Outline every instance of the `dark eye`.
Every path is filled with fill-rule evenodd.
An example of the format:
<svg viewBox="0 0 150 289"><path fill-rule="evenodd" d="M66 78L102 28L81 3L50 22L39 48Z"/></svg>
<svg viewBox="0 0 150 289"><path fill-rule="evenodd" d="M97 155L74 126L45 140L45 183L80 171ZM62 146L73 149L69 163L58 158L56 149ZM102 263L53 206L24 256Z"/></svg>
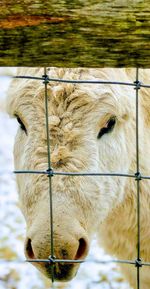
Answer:
<svg viewBox="0 0 150 289"><path fill-rule="evenodd" d="M116 117L114 116L110 118L106 124L107 125L100 130L98 135L97 138L100 139L104 134L109 133L112 131L116 123Z"/></svg>
<svg viewBox="0 0 150 289"><path fill-rule="evenodd" d="M27 132L26 128L24 124L20 118L20 117L16 115L16 118L19 124L20 124L20 128L27 134Z"/></svg>

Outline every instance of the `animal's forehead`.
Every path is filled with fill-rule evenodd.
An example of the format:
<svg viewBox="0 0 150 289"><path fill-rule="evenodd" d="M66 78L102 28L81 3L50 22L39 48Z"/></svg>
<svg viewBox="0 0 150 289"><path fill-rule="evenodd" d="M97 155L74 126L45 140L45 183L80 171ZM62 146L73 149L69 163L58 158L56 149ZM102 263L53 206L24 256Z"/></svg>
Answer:
<svg viewBox="0 0 150 289"><path fill-rule="evenodd" d="M107 85L93 84L65 83L62 82L49 80L49 82L47 85L47 93L49 106L52 114L57 114L61 115L65 111L71 111L75 112L79 108L83 113L91 106L98 101L100 106L115 106L118 101L120 93L119 89L113 90L115 88ZM15 108L22 105L25 106L34 104L34 106L38 105L38 107L43 106L45 95L45 89L44 84L42 80L28 79L15 79L9 92L11 99L10 104ZM102 70L98 70L98 71L90 69L66 69L50 68L47 72L49 78L72 80L95 80L108 78L106 71ZM44 72L42 68L33 68L25 69L23 68L19 70L18 75L41 77ZM10 113L13 113L12 110L8 109Z"/></svg>
<svg viewBox="0 0 150 289"><path fill-rule="evenodd" d="M102 85L82 83L77 83L78 80L90 80L94 82L96 80L100 80L100 76L102 78L106 77L101 69L98 76L94 74L96 70L92 69L78 68L74 69L52 68L47 68L47 74L50 80L47 86L48 90L55 98L60 96L67 97L75 91L79 91L81 95L82 94L86 94L90 96L89 101L93 97L95 98L97 93L99 94L110 90L109 86ZM38 80L30 78L31 79L17 79L16 86L17 90L21 92L20 97L31 92L32 96L43 95L42 90L44 89L44 85L42 80ZM29 68L23 69L24 68L18 70L18 76L25 75L23 76L37 77L41 77L44 72L42 68L36 69L38 68ZM76 83L62 82L60 80L76 81ZM58 81L53 81L53 79L58 79Z"/></svg>
<svg viewBox="0 0 150 289"><path fill-rule="evenodd" d="M70 117L74 115L74 117L80 118L84 116L84 113L88 113L92 108L95 104L96 100L91 94L90 91L86 90L85 87L80 86L76 84L64 83L60 83L51 85L51 83L49 83L47 87L48 104L49 110L49 114L52 115L56 115L62 118ZM43 97L45 97L45 94L43 94Z"/></svg>
<svg viewBox="0 0 150 289"><path fill-rule="evenodd" d="M74 83L54 81L50 81L47 83L46 90L43 81L31 79L20 80L22 81L18 85L16 92L18 95L18 103L28 104L33 105L38 105L43 104L47 94L48 101L50 108L50 110L65 111L77 110L77 108L81 108L86 107L86 110L88 105L91 105L105 93L108 92L108 88L104 87L98 87L98 85L92 84L94 85L88 84ZM69 75L69 69L63 75L63 79L71 80L75 80L80 79L80 74L72 72L71 71ZM62 73L53 74L51 70L50 78L52 74L54 78L60 78L60 74L62 77ZM59 69L58 72L62 72Z"/></svg>

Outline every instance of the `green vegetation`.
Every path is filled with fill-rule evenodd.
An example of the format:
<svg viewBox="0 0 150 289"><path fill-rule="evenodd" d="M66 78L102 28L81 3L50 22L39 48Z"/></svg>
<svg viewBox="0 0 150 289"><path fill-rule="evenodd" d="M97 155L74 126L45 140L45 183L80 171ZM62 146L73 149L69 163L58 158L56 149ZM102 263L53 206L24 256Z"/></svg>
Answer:
<svg viewBox="0 0 150 289"><path fill-rule="evenodd" d="M132 1L90 0L58 0L45 1L39 0L35 1L31 0L17 1L8 0L2 4L1 10L0 31L0 52L1 56L0 61L0 66L15 66L19 65L32 66L43 65L71 67L83 66L84 67L114 67L129 66L150 67L150 7L148 1L144 1L136 0Z"/></svg>

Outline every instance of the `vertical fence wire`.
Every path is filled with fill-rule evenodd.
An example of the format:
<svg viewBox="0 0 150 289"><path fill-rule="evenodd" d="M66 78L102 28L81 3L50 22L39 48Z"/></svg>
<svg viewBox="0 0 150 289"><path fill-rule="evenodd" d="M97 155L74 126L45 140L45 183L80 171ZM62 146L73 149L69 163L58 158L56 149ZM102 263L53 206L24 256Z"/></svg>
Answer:
<svg viewBox="0 0 150 289"><path fill-rule="evenodd" d="M54 282L54 265L52 261L53 261L54 257L54 246L53 227L53 207L52 188L52 176L51 159L50 140L49 120L49 114L48 103L48 99L47 86L49 82L47 74L47 70L45 66L44 71L44 76L43 74L45 89L45 112L46 130L47 148L48 166L48 170L47 168L48 173L49 191L49 197L50 203L49 201L50 207L49 205L50 215L50 249L51 255L49 256L50 262L51 273L52 283Z"/></svg>
<svg viewBox="0 0 150 289"><path fill-rule="evenodd" d="M136 173L137 191L137 258L136 262L137 272L137 289L140 289L140 270L141 266L140 249L140 183L141 177L140 172L139 153L139 91L140 87L139 74L139 70L140 69L136 68L136 79L135 83L136 85L135 89L136 93L136 101L135 99L136 105Z"/></svg>

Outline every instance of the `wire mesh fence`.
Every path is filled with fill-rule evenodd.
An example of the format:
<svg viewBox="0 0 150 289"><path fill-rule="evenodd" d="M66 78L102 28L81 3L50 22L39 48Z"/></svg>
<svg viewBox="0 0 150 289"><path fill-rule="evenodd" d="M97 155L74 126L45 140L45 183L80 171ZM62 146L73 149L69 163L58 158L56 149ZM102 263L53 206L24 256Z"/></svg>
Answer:
<svg viewBox="0 0 150 289"><path fill-rule="evenodd" d="M47 68L44 68L43 74L41 77L23 76L15 76L14 78L20 79L22 78L35 80L42 81L44 87L45 101L45 124L47 143L47 160L48 166L46 170L16 170L12 173L17 174L39 174L48 176L49 187L49 191L50 231L50 249L51 255L46 259L28 259L25 261L34 263L37 262L44 263L48 263L51 269L51 275L52 283L55 281L54 270L56 264L65 263L74 263L95 262L101 264L114 263L127 264L136 267L137 273L137 289L142 289L142 286L140 278L140 274L142 266L150 266L150 262L144 262L141 258L141 236L140 203L140 182L146 180L150 180L150 176L146 176L141 173L140 169L139 146L139 105L139 99L140 89L143 87L150 88L150 85L145 84L140 82L139 75L139 70L140 69L136 68L135 82L127 82L96 80L97 81L89 80L69 80L65 79L49 78L47 72ZM48 85L50 82L71 83L96 85L97 84L131 86L135 89L135 105L136 109L135 113L136 119L136 129L135 133L136 147L136 170L133 174L124 173L110 172L104 173L100 172L76 172L56 171L52 168L51 155L51 142L50 135L49 122L48 89ZM135 256L135 260L121 260L115 259L105 260L91 259L89 258L81 260L59 259L56 258L54 252L55 247L54 238L54 234L53 221L55 217L53 210L53 187L52 178L58 175L62 176L75 177L81 176L106 177L110 177L131 178L135 179L136 184L137 204L137 255Z"/></svg>

